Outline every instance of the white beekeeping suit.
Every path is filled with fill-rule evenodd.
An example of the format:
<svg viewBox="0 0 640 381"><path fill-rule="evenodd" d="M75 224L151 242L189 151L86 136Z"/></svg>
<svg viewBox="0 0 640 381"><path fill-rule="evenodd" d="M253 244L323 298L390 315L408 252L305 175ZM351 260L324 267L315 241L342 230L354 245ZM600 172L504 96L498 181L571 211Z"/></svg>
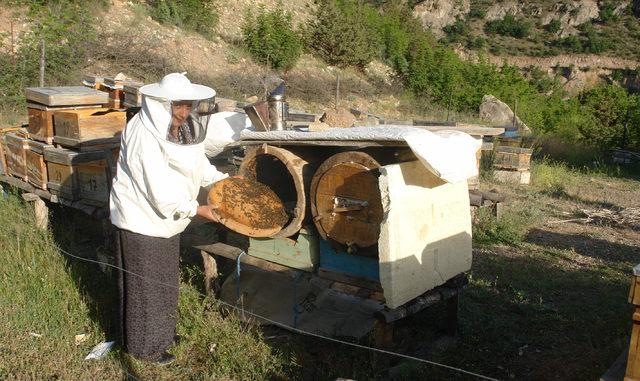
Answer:
<svg viewBox="0 0 640 381"><path fill-rule="evenodd" d="M110 198L111 223L122 229L152 237L169 238L182 232L196 214L198 203L196 199L199 189L227 177L210 164L205 155L204 141L207 123L203 105L215 96L215 91L208 87L191 83L184 74L173 73L164 77L160 83L144 86L140 90L142 97L141 111L130 120L122 134L121 148L117 166L117 174L113 183ZM181 144L171 141L169 134L172 118L172 102L193 101L192 112L185 121L190 140Z"/></svg>

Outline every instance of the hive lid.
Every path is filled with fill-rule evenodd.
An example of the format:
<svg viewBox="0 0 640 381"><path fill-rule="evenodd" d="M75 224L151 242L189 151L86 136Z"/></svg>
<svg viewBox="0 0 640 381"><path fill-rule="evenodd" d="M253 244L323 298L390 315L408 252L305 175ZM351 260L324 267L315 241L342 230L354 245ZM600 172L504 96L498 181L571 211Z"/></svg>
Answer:
<svg viewBox="0 0 640 381"><path fill-rule="evenodd" d="M288 220L284 205L278 196L267 186L258 182L239 177L230 177L215 183L209 192L208 199L210 205L217 206L216 213L221 217L221 223L235 232L252 237L270 237L282 230Z"/></svg>
<svg viewBox="0 0 640 381"><path fill-rule="evenodd" d="M108 102L108 93L100 91L84 86L72 86L68 87L51 87L25 88L25 94L27 101L38 103L47 106L60 106L85 105L104 104Z"/></svg>

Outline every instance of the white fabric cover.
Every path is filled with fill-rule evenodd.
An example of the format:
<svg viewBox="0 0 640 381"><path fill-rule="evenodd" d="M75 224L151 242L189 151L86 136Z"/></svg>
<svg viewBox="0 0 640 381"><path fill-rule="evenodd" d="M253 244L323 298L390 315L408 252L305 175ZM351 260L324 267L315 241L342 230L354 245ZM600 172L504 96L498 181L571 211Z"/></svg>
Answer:
<svg viewBox="0 0 640 381"><path fill-rule="evenodd" d="M357 141L406 141L409 146L421 162L433 173L440 178L450 183L456 183L478 175L476 152L480 149L481 142L465 133L457 131L444 131L432 132L422 129L407 126L389 125L382 125L374 127L337 128L324 131L316 131L312 132L291 130L258 132L249 130L242 131L240 135L242 140L270 140Z"/></svg>
<svg viewBox="0 0 640 381"><path fill-rule="evenodd" d="M223 152L227 145L236 141L240 140L240 135L241 131L252 126L251 122L245 113L234 112L221 112L210 115L205 142L205 152L209 157L213 157Z"/></svg>
<svg viewBox="0 0 640 381"><path fill-rule="evenodd" d="M199 189L227 177L210 164L204 153L204 143L189 145L180 145L165 140L172 117L160 101L143 95L141 111L130 120L122 134L121 146L117 166L117 173L114 180L110 196L110 217L113 224L119 228L154 237L168 238L182 232L196 213L198 204L196 200Z"/></svg>

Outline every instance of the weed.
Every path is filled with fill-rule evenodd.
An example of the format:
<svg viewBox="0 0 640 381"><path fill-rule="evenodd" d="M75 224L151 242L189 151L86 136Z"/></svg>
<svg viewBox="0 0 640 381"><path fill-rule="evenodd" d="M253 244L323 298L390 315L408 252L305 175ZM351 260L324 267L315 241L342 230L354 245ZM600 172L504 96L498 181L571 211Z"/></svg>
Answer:
<svg viewBox="0 0 640 381"><path fill-rule="evenodd" d="M491 210L484 208L477 209L474 219L473 232L474 243L482 245L497 244L519 245L524 239L529 229L535 221L534 216L529 210L515 210L512 206L504 212L499 221L494 215Z"/></svg>

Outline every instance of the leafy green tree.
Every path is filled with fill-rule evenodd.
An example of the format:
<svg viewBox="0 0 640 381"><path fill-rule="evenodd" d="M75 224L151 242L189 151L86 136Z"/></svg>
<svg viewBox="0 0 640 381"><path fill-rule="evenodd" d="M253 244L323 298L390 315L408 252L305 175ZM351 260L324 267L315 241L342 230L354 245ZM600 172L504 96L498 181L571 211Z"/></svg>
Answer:
<svg viewBox="0 0 640 381"><path fill-rule="evenodd" d="M293 30L292 23L292 17L290 13L284 11L280 1L273 11L267 11L261 6L256 17L249 11L246 16L243 28L243 40L245 45L249 52L256 61L261 63L270 65L273 69L282 69L287 70L293 67L301 55L303 46L301 37Z"/></svg>
<svg viewBox="0 0 640 381"><path fill-rule="evenodd" d="M637 135L636 129L638 120L634 120L638 113L638 96L629 94L626 90L616 85L608 85L594 88L580 94L579 99L584 112L589 113L593 118L578 125L578 129L588 143L605 148L625 148L631 144L638 144L632 141L633 137Z"/></svg>
<svg viewBox="0 0 640 381"><path fill-rule="evenodd" d="M306 41L308 48L311 52L316 53L329 64L341 67L352 66L362 68L368 64L376 57L380 55L381 45L380 37L375 27L369 24L372 18L366 17L373 9L368 5L360 1L352 0L315 0L315 10L313 16L308 23Z"/></svg>

